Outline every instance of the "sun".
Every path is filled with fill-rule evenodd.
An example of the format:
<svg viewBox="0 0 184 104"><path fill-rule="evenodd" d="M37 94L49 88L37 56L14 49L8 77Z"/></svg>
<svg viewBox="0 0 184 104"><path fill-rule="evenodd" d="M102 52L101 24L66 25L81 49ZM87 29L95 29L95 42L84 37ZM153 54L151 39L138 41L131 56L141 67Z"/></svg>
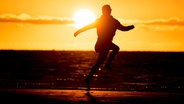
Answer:
<svg viewBox="0 0 184 104"><path fill-rule="evenodd" d="M77 29L81 28L86 25L91 23L95 21L96 17L95 15L91 10L87 9L81 9L77 11L74 13L73 19L75 22L75 24L74 24L76 28L79 28Z"/></svg>

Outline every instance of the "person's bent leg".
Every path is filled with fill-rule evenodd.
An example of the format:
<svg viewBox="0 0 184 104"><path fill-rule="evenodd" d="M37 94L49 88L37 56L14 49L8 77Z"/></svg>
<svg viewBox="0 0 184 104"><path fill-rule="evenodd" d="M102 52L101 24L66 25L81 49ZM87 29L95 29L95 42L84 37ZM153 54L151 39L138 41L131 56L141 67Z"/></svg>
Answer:
<svg viewBox="0 0 184 104"><path fill-rule="evenodd" d="M112 44L112 48L111 46L112 51L109 56L107 63L105 65L107 69L112 70L112 67L111 69L110 65L112 62L112 61L116 55L118 53L120 48L118 46L114 44Z"/></svg>

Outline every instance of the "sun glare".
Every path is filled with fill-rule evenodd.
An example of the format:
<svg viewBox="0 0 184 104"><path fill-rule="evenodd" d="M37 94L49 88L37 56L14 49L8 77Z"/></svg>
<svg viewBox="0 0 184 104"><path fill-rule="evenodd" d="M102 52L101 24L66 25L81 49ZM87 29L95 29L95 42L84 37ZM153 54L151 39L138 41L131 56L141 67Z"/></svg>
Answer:
<svg viewBox="0 0 184 104"><path fill-rule="evenodd" d="M87 9L81 9L77 11L76 11L73 17L73 19L75 22L75 27L79 29L80 28L86 25L95 21L96 17L92 11Z"/></svg>

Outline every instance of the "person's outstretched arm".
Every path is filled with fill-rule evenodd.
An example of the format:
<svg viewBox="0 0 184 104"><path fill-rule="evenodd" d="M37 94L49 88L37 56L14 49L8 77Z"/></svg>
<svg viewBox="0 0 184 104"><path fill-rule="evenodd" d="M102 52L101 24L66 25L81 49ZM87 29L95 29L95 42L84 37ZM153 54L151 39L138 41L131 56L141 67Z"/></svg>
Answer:
<svg viewBox="0 0 184 104"><path fill-rule="evenodd" d="M80 33L93 28L96 27L96 22L93 23L88 25L76 31L74 34L75 37Z"/></svg>

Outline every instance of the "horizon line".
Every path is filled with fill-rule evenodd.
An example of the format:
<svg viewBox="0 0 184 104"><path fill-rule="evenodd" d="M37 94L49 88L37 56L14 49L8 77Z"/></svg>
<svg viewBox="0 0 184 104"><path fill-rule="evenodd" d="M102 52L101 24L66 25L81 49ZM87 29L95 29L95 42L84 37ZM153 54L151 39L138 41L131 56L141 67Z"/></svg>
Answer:
<svg viewBox="0 0 184 104"><path fill-rule="evenodd" d="M0 49L0 51L94 51L95 53L95 50L71 50L57 49ZM153 50L121 50L118 52L184 52L184 51L167 51Z"/></svg>

